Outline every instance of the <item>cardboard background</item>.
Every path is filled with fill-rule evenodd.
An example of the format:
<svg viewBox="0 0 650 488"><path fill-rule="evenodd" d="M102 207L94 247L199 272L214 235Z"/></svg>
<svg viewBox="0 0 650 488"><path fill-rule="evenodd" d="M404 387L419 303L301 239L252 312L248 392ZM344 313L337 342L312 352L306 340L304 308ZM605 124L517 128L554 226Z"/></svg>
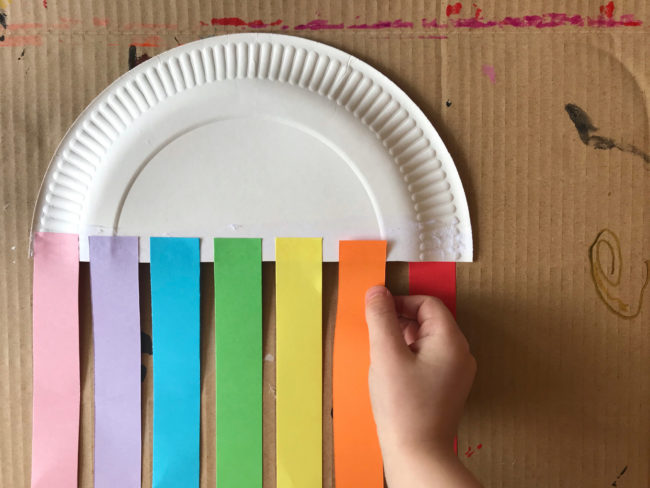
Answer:
<svg viewBox="0 0 650 488"><path fill-rule="evenodd" d="M487 486L648 486L650 479L650 346L648 296L640 291L648 275L644 261L650 259L650 164L644 158L650 151L648 108L649 55L648 3L641 1L580 1L462 2L461 12L447 14L448 3L419 0L379 1L147 1L1 0L8 28L0 30L0 180L0 486L29 487L31 428L31 261L27 255L31 215L42 176L59 140L76 117L93 97L135 62L180 44L210 35L256 29L308 37L348 51L381 70L410 95L432 121L454 158L466 191L474 228L476 263L458 265L458 317L480 366L459 434L459 456ZM589 247L604 228L613 231L621 241L621 285L608 291L641 312L631 320L609 310L596 290L589 254ZM213 331L209 326L212 303L204 299L203 364L202 486L214 486L214 390ZM82 432L80 446L80 486L92 486L92 345L89 299L82 294ZM273 362L264 361L265 486L274 486ZM336 290L336 264L324 267L324 371L330 372ZM614 139L623 149L596 149L583 143L564 107L571 102L588 114L598 131L590 134ZM331 421L331 376L326 374L324 385L324 486L332 486ZM273 351L273 263L264 265L265 354ZM151 436L151 374L144 379L144 487L150 484ZM389 264L388 279L394 292L406 291L406 264ZM204 297L210 297L211 267L203 265ZM599 261L605 272L612 271L611 254L603 253ZM148 268L142 269L143 301L146 305ZM88 286L88 268L82 265L82 290ZM150 317L143 305L143 329L150 327ZM382 21L390 22L370 28L348 28ZM338 28L312 30L325 21ZM143 353L143 363L150 368L152 357ZM566 16L528 17L552 12ZM448 27L432 27L433 18Z"/></svg>

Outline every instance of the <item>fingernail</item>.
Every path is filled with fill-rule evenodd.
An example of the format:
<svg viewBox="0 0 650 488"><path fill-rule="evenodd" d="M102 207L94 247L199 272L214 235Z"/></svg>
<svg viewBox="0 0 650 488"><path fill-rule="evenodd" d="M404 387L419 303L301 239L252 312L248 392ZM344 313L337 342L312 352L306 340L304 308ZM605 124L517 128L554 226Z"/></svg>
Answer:
<svg viewBox="0 0 650 488"><path fill-rule="evenodd" d="M369 289L368 290L366 294L366 303L379 296L390 296L390 293L388 289L383 286L374 286Z"/></svg>

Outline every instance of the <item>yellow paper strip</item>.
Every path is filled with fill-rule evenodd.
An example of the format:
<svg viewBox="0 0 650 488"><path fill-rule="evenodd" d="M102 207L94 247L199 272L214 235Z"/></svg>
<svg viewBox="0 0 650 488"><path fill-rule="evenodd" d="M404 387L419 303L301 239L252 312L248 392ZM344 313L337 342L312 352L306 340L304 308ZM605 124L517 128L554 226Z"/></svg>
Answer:
<svg viewBox="0 0 650 488"><path fill-rule="evenodd" d="M322 238L277 238L276 243L276 446L277 488L322 487Z"/></svg>

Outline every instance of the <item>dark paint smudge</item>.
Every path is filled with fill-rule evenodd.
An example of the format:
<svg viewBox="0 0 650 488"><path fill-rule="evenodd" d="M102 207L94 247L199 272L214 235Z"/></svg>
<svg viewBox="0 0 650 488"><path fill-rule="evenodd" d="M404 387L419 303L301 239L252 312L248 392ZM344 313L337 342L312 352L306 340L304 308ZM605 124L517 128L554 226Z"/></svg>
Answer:
<svg viewBox="0 0 650 488"><path fill-rule="evenodd" d="M25 50L24 47L20 55L20 56L16 59L21 60L24 58L25 52Z"/></svg>
<svg viewBox="0 0 650 488"><path fill-rule="evenodd" d="M450 107L452 104L453 103L449 100L448 100L445 102L447 107Z"/></svg>
<svg viewBox="0 0 650 488"><path fill-rule="evenodd" d="M611 486L616 487L617 487L617 481L624 475L628 468L627 464L619 474L614 482L612 482Z"/></svg>
<svg viewBox="0 0 650 488"><path fill-rule="evenodd" d="M146 354L153 355L152 340L151 336L141 331L141 353ZM145 365L141 363L141 382L144 381L147 373L147 369Z"/></svg>
<svg viewBox="0 0 650 488"><path fill-rule="evenodd" d="M6 32L7 26L7 14L3 11L5 10L0 9L0 25ZM4 32L0 37L0 42L4 41L5 37Z"/></svg>
<svg viewBox="0 0 650 488"><path fill-rule="evenodd" d="M128 59L128 69L130 70L151 58L146 52L139 56L137 55L136 46L134 45L129 46Z"/></svg>
<svg viewBox="0 0 650 488"><path fill-rule="evenodd" d="M141 331L141 351L143 354L147 354L152 355L153 353L152 343L152 339L150 335L146 333Z"/></svg>
<svg viewBox="0 0 650 488"><path fill-rule="evenodd" d="M623 152L627 152L640 157L648 164L650 164L650 155L633 145L620 143L610 138L590 134L598 130L593 124L587 113L575 104L566 104L565 109L574 125L582 142L586 145L595 149L606 150L610 150L615 148Z"/></svg>

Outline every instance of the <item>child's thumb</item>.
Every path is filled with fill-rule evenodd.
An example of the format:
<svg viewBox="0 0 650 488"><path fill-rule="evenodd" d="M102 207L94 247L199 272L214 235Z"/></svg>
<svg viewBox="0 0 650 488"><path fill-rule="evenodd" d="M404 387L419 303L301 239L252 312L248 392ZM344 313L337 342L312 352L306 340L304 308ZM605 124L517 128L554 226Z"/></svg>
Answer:
<svg viewBox="0 0 650 488"><path fill-rule="evenodd" d="M370 354L372 363L399 360L409 351L400 329L399 320L395 307L394 300L388 289L382 286L374 286L366 292L366 319L369 330Z"/></svg>

